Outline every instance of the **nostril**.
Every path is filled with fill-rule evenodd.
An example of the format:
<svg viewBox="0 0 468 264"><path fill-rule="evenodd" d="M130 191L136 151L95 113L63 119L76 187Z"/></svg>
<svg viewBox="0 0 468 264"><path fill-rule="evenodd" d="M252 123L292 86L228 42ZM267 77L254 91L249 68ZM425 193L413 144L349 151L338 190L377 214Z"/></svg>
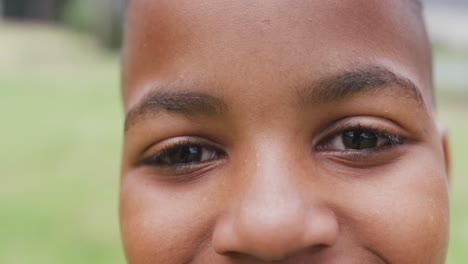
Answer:
<svg viewBox="0 0 468 264"><path fill-rule="evenodd" d="M238 214L227 215L219 219L216 224L213 233L212 241L214 249L218 254L234 259L250 259L264 261L275 261L288 258L301 252L308 252L314 254L321 252L333 246L337 242L339 231L339 226L334 212L323 206L310 206L303 210L303 214L297 214L291 219L282 216L286 215L291 216L291 214L275 214L274 217L268 218L253 216L244 210L234 211Z"/></svg>
<svg viewBox="0 0 468 264"><path fill-rule="evenodd" d="M317 244L319 245L314 245L309 248L309 251L315 253L319 251L321 251L325 249L330 247L330 245L324 244Z"/></svg>
<svg viewBox="0 0 468 264"><path fill-rule="evenodd" d="M224 254L222 255L229 257L233 259L239 259L244 258L247 256L243 253L242 253L234 251L227 251L222 253Z"/></svg>
<svg viewBox="0 0 468 264"><path fill-rule="evenodd" d="M286 259L290 257L290 256L286 255L282 257L274 257L276 258L269 257L265 258L257 255L255 254L251 254L247 252L228 251L223 253L224 256L228 257L232 260L237 261L243 261L241 262L248 261L250 264L250 261L257 263L259 262L263 264L266 260L268 263L273 263L281 261ZM292 256L293 254L290 255Z"/></svg>

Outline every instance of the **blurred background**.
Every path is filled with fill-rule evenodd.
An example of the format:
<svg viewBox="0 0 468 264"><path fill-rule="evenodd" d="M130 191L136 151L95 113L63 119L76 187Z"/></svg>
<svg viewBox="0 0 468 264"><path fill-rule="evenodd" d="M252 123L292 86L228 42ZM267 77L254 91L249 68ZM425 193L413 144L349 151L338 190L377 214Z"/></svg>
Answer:
<svg viewBox="0 0 468 264"><path fill-rule="evenodd" d="M0 0L0 136L0 263L18 264L23 263L49 264L60 263L125 263L120 242L118 226L118 180L123 118L119 90L119 51L124 0ZM425 0L425 15L434 50L436 94L438 118L449 127L452 152L451 207L451 236L448 264L468 263L468 174L468 114L468 0Z"/></svg>

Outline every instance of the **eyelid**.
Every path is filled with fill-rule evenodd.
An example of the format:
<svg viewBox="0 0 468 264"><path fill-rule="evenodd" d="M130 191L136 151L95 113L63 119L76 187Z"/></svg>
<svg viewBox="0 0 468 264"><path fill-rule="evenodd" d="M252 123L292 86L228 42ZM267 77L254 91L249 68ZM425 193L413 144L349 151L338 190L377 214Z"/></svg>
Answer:
<svg viewBox="0 0 468 264"><path fill-rule="evenodd" d="M358 154L373 152L377 152L382 151L401 144L405 143L405 139L397 135L392 134L387 132L359 126L342 131L332 136L325 140L326 144L320 144L316 149L321 151L344 152ZM343 133L351 130L356 130L369 132L374 134L377 138L377 143L382 143L386 142L387 144L378 145L378 144L374 147L372 147L361 149L346 148L343 143L343 148L337 148L332 146L336 140L342 140Z"/></svg>
<svg viewBox="0 0 468 264"><path fill-rule="evenodd" d="M213 141L196 136L183 136L181 137L170 138L157 143L147 148L142 155L142 157L137 164L141 165L145 165L146 161L157 155L173 148L180 147L187 145L194 145L212 149L219 151L225 156L225 152L221 146Z"/></svg>
<svg viewBox="0 0 468 264"><path fill-rule="evenodd" d="M362 116L360 117L350 117L339 120L328 126L324 129L318 133L318 136L314 138L312 142L316 149L324 142L330 140L334 137L347 130L357 129L366 130L382 134L386 134L398 136L406 141L411 139L407 132L402 128L393 122L389 120L378 117L366 116Z"/></svg>

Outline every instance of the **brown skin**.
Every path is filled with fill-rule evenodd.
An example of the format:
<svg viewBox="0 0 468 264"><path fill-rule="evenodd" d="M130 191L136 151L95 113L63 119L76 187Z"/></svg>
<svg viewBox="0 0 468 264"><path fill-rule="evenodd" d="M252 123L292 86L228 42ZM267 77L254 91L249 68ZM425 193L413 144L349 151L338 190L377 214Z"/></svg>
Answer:
<svg viewBox="0 0 468 264"><path fill-rule="evenodd" d="M124 101L127 118L122 165L121 200L120 214L123 240L129 263L308 263L380 263L417 264L444 263L448 238L448 205L446 144L433 119L431 100L431 67L428 44L417 6L405 0L255 1L132 0L129 4L123 67ZM378 137L378 146L352 150L344 144L344 132L366 131ZM179 161L174 153L188 145L203 153L200 159Z"/></svg>

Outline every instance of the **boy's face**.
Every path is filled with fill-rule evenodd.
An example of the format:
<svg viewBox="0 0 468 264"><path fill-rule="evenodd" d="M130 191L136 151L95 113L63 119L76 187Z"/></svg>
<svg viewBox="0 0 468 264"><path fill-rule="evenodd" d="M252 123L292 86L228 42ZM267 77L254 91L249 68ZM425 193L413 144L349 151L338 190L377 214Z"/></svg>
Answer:
<svg viewBox="0 0 468 264"><path fill-rule="evenodd" d="M443 263L447 244L448 215L447 176L443 140L433 121L431 99L431 70L428 46L417 5L409 1L350 0L322 1L172 1L130 0L124 60L124 97L127 116L122 170L121 203L121 226L126 253L130 263L260 263L274 261L281 263Z"/></svg>

